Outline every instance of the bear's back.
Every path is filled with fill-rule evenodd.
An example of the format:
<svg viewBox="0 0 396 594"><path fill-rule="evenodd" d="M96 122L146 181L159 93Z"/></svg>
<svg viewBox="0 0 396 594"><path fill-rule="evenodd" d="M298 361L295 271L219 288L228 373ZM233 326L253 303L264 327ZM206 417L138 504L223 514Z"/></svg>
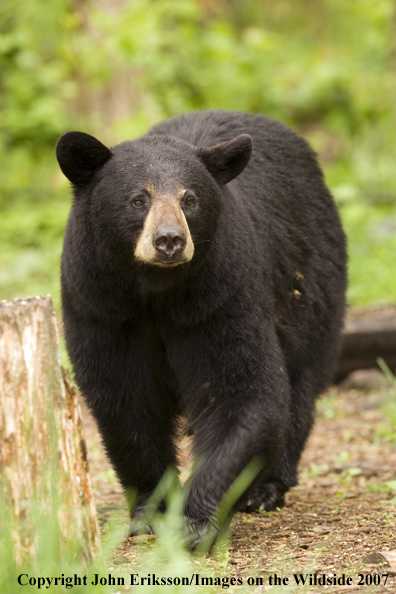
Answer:
<svg viewBox="0 0 396 594"><path fill-rule="evenodd" d="M298 136L287 126L281 122L262 115L220 110L208 110L201 112L192 112L174 117L156 125L149 131L147 135L166 135L182 139L196 146L211 146L218 143L228 141L241 134L248 134L252 137L254 146L253 162L259 160L263 157L268 157L274 167L279 166L283 167L292 165L294 169L300 166L306 167L310 165L315 168L316 173L321 172L316 164L315 154L305 140Z"/></svg>

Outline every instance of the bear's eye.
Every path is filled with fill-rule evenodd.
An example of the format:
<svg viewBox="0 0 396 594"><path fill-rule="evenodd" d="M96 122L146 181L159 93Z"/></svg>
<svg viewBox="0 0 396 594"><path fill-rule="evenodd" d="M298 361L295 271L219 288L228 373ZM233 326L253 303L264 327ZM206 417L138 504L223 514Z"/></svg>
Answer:
<svg viewBox="0 0 396 594"><path fill-rule="evenodd" d="M184 205L188 207L191 207L195 205L196 200L195 196L191 195L189 195L185 198L184 203Z"/></svg>
<svg viewBox="0 0 396 594"><path fill-rule="evenodd" d="M135 207L140 208L145 204L144 200L140 197L136 197L132 198L131 202Z"/></svg>

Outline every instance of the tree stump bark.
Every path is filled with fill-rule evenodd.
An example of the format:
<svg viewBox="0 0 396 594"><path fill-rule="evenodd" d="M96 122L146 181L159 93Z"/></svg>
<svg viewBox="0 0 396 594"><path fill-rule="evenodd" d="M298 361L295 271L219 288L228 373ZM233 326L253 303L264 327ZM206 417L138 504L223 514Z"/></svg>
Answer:
<svg viewBox="0 0 396 594"><path fill-rule="evenodd" d="M13 523L17 528L13 532L17 557L34 550L34 515L37 511L37 504L48 516L49 524L58 521L60 540L74 539L79 545L80 551L87 560L94 557L100 542L82 427L81 414L77 398L77 392L68 374L60 365L57 325L50 296L0 302L0 478L3 495L11 500L13 512Z"/></svg>

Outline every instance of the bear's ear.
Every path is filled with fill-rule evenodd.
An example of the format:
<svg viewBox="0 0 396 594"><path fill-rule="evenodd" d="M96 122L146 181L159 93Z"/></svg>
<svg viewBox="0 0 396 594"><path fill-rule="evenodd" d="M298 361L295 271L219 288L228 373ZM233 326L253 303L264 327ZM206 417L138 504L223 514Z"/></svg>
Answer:
<svg viewBox="0 0 396 594"><path fill-rule="evenodd" d="M56 155L61 169L65 176L76 186L84 185L90 182L95 172L99 169L109 160L112 155L111 151L99 141L88 134L82 132L70 131L61 136L56 145Z"/></svg>
<svg viewBox="0 0 396 594"><path fill-rule="evenodd" d="M200 147L198 150L198 156L215 179L222 184L226 184L239 175L245 168L251 157L253 145L251 136L246 134L242 134L229 141L220 143L210 147Z"/></svg>

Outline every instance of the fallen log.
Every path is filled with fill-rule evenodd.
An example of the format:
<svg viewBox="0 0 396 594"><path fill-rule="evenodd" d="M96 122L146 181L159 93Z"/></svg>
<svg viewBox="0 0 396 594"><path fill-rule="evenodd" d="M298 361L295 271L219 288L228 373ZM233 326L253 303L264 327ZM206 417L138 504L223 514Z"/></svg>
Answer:
<svg viewBox="0 0 396 594"><path fill-rule="evenodd" d="M335 377L336 382L340 381L353 371L360 369L378 368L377 358L382 358L393 372L396 368L396 306L389 306L382 308L378 308L349 314L346 320L341 351Z"/></svg>
<svg viewBox="0 0 396 594"><path fill-rule="evenodd" d="M38 509L40 518L48 518L48 525L52 526L58 521L61 541L71 539L78 544L79 551L86 560L94 557L99 545L99 534L89 472L77 393L67 373L61 370L59 359L58 333L51 298L47 296L0 302L0 494L12 511L14 548L17 558L21 559L24 554L34 552L35 538L34 526L37 521Z"/></svg>

